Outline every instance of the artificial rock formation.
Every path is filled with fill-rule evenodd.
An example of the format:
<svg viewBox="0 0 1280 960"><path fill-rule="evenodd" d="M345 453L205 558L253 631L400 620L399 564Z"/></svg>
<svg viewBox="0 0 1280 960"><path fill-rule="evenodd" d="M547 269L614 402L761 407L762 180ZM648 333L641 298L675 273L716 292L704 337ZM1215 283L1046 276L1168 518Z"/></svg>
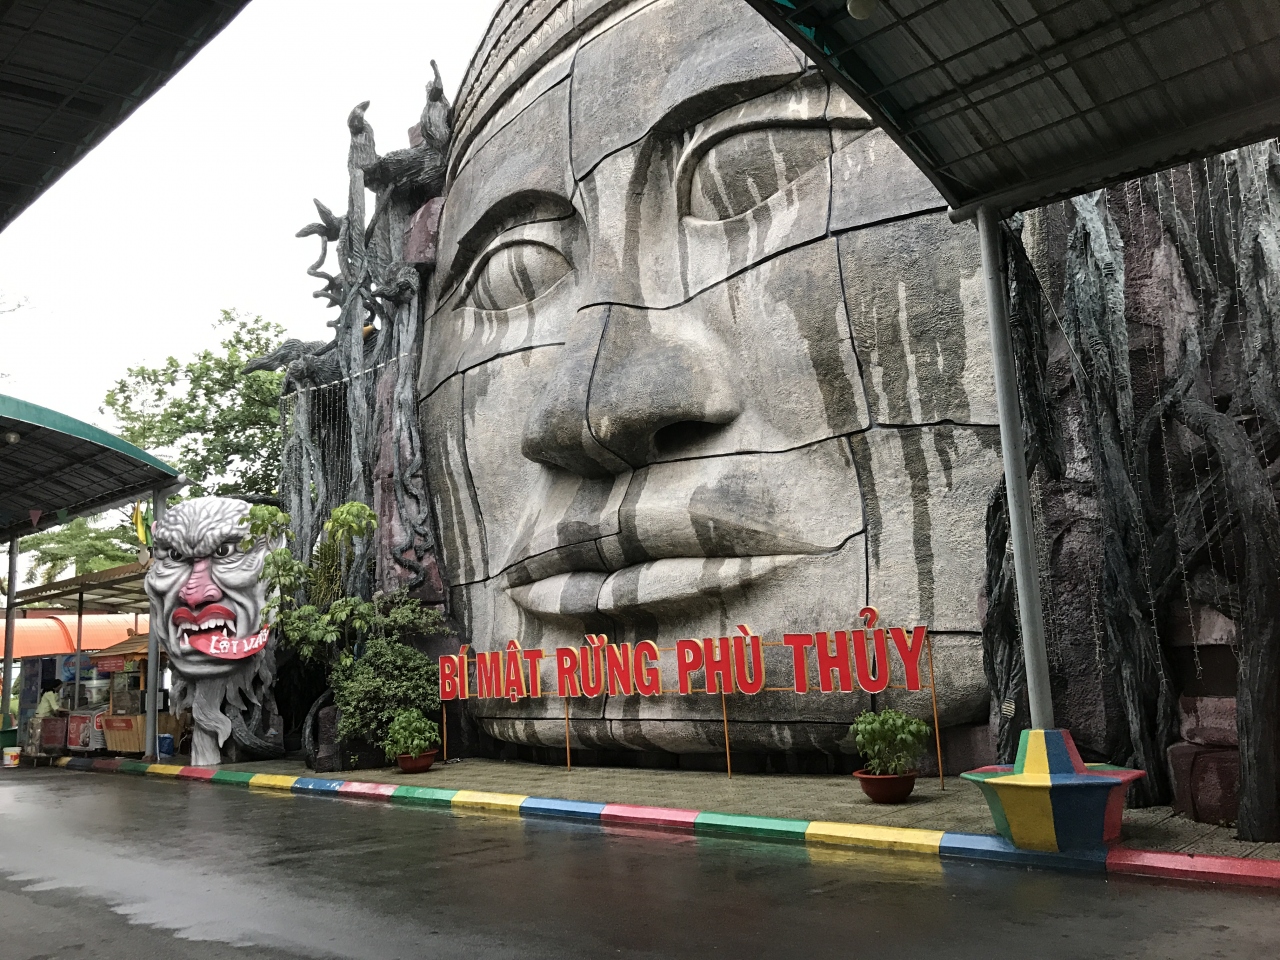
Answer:
<svg viewBox="0 0 1280 960"><path fill-rule="evenodd" d="M1213 821L1234 819L1238 795L1240 837L1253 840L1280 839L1280 577L1277 438L1280 434L1274 305L1280 258L1280 153L1274 141L1243 148L1028 214L1023 234L1028 257L1045 286L1014 332L1028 342L1019 364L1030 456L1035 452L1042 574L1057 719L1070 728L1085 757L1144 768L1149 776L1134 790L1139 803L1168 803ZM1007 750L1026 711L1016 630L1007 614L1015 597L1004 565L1003 508L994 502L989 529L988 651L994 691L1013 715L1002 727L1001 745Z"/></svg>
<svg viewBox="0 0 1280 960"><path fill-rule="evenodd" d="M283 370L282 425L286 433L281 482L282 505L290 515L293 548L304 562L309 561L331 509L346 501L362 502L376 510L381 531L375 543L357 537L344 591L355 597L405 588L431 603L443 599L423 481L422 447L415 404L415 383L421 339L421 277L435 266L433 239L443 181L450 109L435 62L421 121L410 131L411 147L379 155L363 102L348 116L348 210L339 217L317 199L319 218L296 235L320 238L320 254L307 273L325 283L314 295L339 311L332 342L288 340L269 355L251 361L244 370ZM367 190L377 197L372 213L366 210ZM331 245L336 267L329 264Z"/></svg>
<svg viewBox="0 0 1280 960"><path fill-rule="evenodd" d="M887 623L931 627L943 725L986 723L990 706L979 635L987 502L1002 473L979 252L973 226L951 224L940 197L871 120L762 20L733 0L514 0L501 5L469 69L456 104L418 387L426 472L453 609L475 651L578 645L586 632L607 634L612 642L726 636L742 623L774 642L783 632L850 629L861 606L874 602ZM930 695L891 690L882 695L773 692L728 696L725 708L735 750L852 752L847 725L865 707L894 705L927 718ZM607 697L572 702L572 746L713 754L724 749L718 696ZM469 700L468 708L492 737L525 745L564 746L562 705L544 701ZM792 670L787 648L768 647L768 672L787 685ZM675 688L674 658L663 656L663 689Z"/></svg>
<svg viewBox="0 0 1280 960"><path fill-rule="evenodd" d="M174 675L172 711L191 709L194 722L191 761L196 766L218 765L226 752L230 759L283 757L282 727L271 689L276 674L275 640L263 622L267 586L260 576L266 554L281 543L269 543L265 537L250 539L246 550L248 503L236 499L209 497L185 501L171 508L154 526L154 558L144 581L152 605L151 627L167 655Z"/></svg>

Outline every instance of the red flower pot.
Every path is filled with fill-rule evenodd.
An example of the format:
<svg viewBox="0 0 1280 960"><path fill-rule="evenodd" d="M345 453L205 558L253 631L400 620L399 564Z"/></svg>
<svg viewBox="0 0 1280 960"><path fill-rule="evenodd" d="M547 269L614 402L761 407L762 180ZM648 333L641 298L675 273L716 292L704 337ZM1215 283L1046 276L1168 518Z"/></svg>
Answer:
<svg viewBox="0 0 1280 960"><path fill-rule="evenodd" d="M905 802L913 790L918 773L912 772L901 775L873 775L864 770L854 771L853 775L859 782L862 790L874 803L897 804Z"/></svg>
<svg viewBox="0 0 1280 960"><path fill-rule="evenodd" d="M416 758L408 754L401 754L397 756L397 765L402 772L411 774L425 772L431 767L437 755L437 750L425 751Z"/></svg>

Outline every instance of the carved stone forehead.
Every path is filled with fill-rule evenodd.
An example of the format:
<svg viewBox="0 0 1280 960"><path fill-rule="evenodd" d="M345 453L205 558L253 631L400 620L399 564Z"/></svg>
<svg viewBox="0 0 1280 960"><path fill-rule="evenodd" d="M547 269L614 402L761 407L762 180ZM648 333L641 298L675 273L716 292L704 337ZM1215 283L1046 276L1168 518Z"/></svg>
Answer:
<svg viewBox="0 0 1280 960"><path fill-rule="evenodd" d="M228 540L247 536L247 529L240 520L248 514L250 506L247 502L238 499L210 497L183 502L169 509L156 525L155 536L157 541L191 556L201 556L209 554L219 545Z"/></svg>
<svg viewBox="0 0 1280 960"><path fill-rule="evenodd" d="M805 71L804 58L767 22L739 0L515 0L501 5L466 75L457 99L444 212L440 227L442 258L438 279L451 279L453 254L468 251L489 219L498 219L515 201L570 199L576 186L603 158L640 140L653 128L678 129L736 103L780 87Z"/></svg>

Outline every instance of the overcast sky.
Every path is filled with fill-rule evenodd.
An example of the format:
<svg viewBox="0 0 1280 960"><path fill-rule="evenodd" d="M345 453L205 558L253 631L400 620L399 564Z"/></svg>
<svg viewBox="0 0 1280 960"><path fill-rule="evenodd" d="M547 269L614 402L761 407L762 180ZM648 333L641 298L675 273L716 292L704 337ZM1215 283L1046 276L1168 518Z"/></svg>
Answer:
<svg viewBox="0 0 1280 960"><path fill-rule="evenodd" d="M304 273L318 251L316 238L295 239L296 230L315 219L313 196L340 212L346 209L346 115L366 98L379 152L408 146L406 131L421 115L432 57L438 62L451 101L497 0L252 0L248 7L174 78L0 234L0 292L6 301L27 300L21 311L0 315L0 391L112 429L112 420L98 411L106 390L132 365L185 357L218 341L212 326L223 307L265 316L305 339L327 339L329 313L309 294L319 284Z"/></svg>

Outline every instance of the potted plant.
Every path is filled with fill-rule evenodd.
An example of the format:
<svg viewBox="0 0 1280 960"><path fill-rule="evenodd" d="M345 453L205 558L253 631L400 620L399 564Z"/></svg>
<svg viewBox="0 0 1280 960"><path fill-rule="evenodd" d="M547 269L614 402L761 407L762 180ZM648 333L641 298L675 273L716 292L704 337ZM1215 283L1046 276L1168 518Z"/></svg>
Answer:
<svg viewBox="0 0 1280 960"><path fill-rule="evenodd" d="M388 760L394 759L403 773L423 773L430 768L438 752L434 747L440 742L438 725L424 717L420 710L412 708L398 712L389 728L383 744Z"/></svg>
<svg viewBox="0 0 1280 960"><path fill-rule="evenodd" d="M863 769L854 772L864 793L875 803L903 803L912 792L917 774L915 763L923 752L929 733L929 727L921 721L892 709L886 709L877 714L869 711L860 714L851 728L859 752L865 765Z"/></svg>

